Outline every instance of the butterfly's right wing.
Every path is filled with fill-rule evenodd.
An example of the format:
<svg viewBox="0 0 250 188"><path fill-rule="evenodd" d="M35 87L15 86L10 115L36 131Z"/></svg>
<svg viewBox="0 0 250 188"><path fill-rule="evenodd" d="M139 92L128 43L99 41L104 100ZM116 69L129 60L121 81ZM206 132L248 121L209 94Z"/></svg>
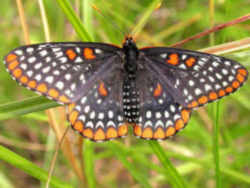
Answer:
<svg viewBox="0 0 250 188"><path fill-rule="evenodd" d="M139 117L139 121L134 126L134 134L138 137L146 139L161 140L165 139L174 135L179 131L185 127L189 120L191 115L191 109L185 108L180 104L176 102L174 98L170 92L168 87L159 79L159 75L152 72L148 69L144 67L144 68L138 71L136 85L138 89L139 93L140 108Z"/></svg>
<svg viewBox="0 0 250 188"><path fill-rule="evenodd" d="M223 57L205 53L181 49L158 47L153 48L145 48L140 50L146 63L147 69L155 73L153 74L159 75L158 79L160 79L176 102L185 107L192 108L204 105L232 93L242 86L247 79L248 75L247 69L236 61Z"/></svg>

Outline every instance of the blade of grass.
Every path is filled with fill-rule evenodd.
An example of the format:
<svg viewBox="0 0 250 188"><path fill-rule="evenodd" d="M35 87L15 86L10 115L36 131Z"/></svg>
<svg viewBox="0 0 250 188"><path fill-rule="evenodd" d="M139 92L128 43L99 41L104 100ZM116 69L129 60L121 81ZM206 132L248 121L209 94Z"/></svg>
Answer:
<svg viewBox="0 0 250 188"><path fill-rule="evenodd" d="M20 156L8 149L0 145L0 159L20 169L28 174L33 177L40 180L41 181L46 181L48 177L48 173L44 170L35 165L31 162ZM71 185L64 182L55 177L52 177L51 180L51 186L61 188L68 188L72 187Z"/></svg>
<svg viewBox="0 0 250 188"><path fill-rule="evenodd" d="M157 157L164 167L170 176L169 181L174 187L183 188L187 187L187 185L184 180L177 171L175 167L173 166L171 162L166 155L163 149L157 141L149 141L149 144Z"/></svg>
<svg viewBox="0 0 250 188"><path fill-rule="evenodd" d="M211 28L200 33L194 35L190 37L178 42L174 44L170 45L170 47L177 47L182 45L183 44L195 39L200 38L214 32L216 32L226 27L228 27L245 21L250 19L250 14L247 14L247 15L237 18L231 21L227 22L223 24L218 25Z"/></svg>
<svg viewBox="0 0 250 188"><path fill-rule="evenodd" d="M90 5L92 0L84 0L83 3L83 7L82 11L83 15L83 22L87 31L88 31L92 39L94 39L94 33L92 21L93 19L92 20L93 15L93 11Z"/></svg>
<svg viewBox="0 0 250 188"><path fill-rule="evenodd" d="M212 114L215 118L212 118L215 120L213 124L214 124L213 139L213 149L215 168L215 172L216 188L221 188L221 178L220 165L219 140L219 135L220 137L219 130L219 113L220 101L211 106L212 110L216 113L214 115ZM215 13L214 0L209 0L209 6L210 22L210 26L211 28L214 27L214 15ZM215 33L213 32L209 34L209 38L210 46L213 46L215 42Z"/></svg>
<svg viewBox="0 0 250 188"><path fill-rule="evenodd" d="M94 152L93 143L90 141L85 139L84 142L84 164L85 176L87 180L88 186L90 188L94 188L96 187L96 183L94 171Z"/></svg>
<svg viewBox="0 0 250 188"><path fill-rule="evenodd" d="M219 115L220 101L218 101L214 106L214 108L216 104L215 117L214 127L213 136L213 149L214 157L215 169L216 187L219 188L221 187L221 179L220 164L219 147L219 138L220 134L219 129Z"/></svg>
<svg viewBox="0 0 250 188"><path fill-rule="evenodd" d="M5 104L0 106L0 119L7 119L11 117L16 116L27 114L32 112L39 111L54 107L59 106L59 104L50 100L45 98L46 97L42 97L38 96L40 97L34 97L28 98L23 100Z"/></svg>
<svg viewBox="0 0 250 188"><path fill-rule="evenodd" d="M115 155L122 163L125 167L139 184L141 184L141 186L150 188L151 187L149 183L147 178L142 175L142 173L137 170L135 165L128 161L126 153L123 149L123 148L119 146L120 145L114 142L111 142L107 144L109 144L110 148Z"/></svg>
<svg viewBox="0 0 250 188"><path fill-rule="evenodd" d="M81 21L75 13L73 9L68 0L56 0L58 4L63 11L74 28L76 32L81 39L85 41L93 41L93 38L89 34L87 30L81 22Z"/></svg>
<svg viewBox="0 0 250 188"><path fill-rule="evenodd" d="M146 24L153 11L161 4L162 0L154 0L146 10L145 10L137 24L135 26L131 33L136 39L136 37Z"/></svg>

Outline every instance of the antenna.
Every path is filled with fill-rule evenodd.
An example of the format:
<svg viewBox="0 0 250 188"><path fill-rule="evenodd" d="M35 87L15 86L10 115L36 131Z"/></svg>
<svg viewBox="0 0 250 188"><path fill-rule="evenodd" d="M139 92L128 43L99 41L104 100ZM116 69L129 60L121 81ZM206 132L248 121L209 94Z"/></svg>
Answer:
<svg viewBox="0 0 250 188"><path fill-rule="evenodd" d="M104 16L102 17L106 19L104 20L108 20L108 17L101 12L101 11L96 5L92 4L91 3L92 8L98 12L101 16ZM115 28L124 36L126 35L118 25L114 22L113 22L112 18L110 21L112 26Z"/></svg>

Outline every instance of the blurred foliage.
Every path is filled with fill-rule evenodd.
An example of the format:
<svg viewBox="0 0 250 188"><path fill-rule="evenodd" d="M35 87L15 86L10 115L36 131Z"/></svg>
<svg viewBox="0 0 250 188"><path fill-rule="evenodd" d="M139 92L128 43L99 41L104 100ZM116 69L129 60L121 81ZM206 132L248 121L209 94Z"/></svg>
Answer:
<svg viewBox="0 0 250 188"><path fill-rule="evenodd" d="M164 187L182 187L174 184L164 166L156 156L156 150L152 150L148 141L136 139L131 135L121 140L104 143L94 143L86 142L83 154L87 158L83 161L86 168L84 170L86 181L82 181L78 179L72 167L61 151L59 154L55 170L55 176L59 179L53 179L53 187L79 187L87 183L88 187ZM7 187L38 187L46 180L44 171L36 168L35 164L41 167L50 161L44 157L52 151L45 151L48 144L53 144L53 134L48 134L49 128L46 115L42 111L25 114L33 110L32 106L23 106L23 112L12 117L0 110L0 144L6 147L0 149L0 185ZM249 141L250 133L250 104L248 96L250 92L249 81L244 87L234 94L221 100L220 105L219 119L220 131L219 137L220 163L223 188L241 187L246 188L250 186L250 145ZM189 187L215 187L216 183L214 171L213 147L213 128L209 122L215 122L215 117L204 108L201 112L194 112L191 120L186 128L175 137L160 143L165 152L160 154L168 156ZM170 0L162 2L161 6L152 13L136 39L138 46L163 45L167 46L210 28L211 19L209 13L209 1L185 0ZM152 2L151 0L136 0L132 1L116 0L109 1L99 0L92 1L68 0L82 21L84 26L95 41L112 43L120 45L125 35L131 32ZM0 7L0 42L0 59L13 48L25 44L17 8L14 0L3 0ZM51 38L54 41L78 41L82 39L77 35L67 17L58 4L58 1L44 0L46 13L48 20ZM19 86L9 75L5 70L3 63L0 63L0 101L2 105L15 101L20 101L24 104L24 99L37 95L33 92ZM239 0L235 1L219 0L214 3L214 24L224 23L244 15L250 12L250 0ZM29 30L29 36L32 43L44 42L45 38L39 8L37 1L22 0ZM215 45L246 38L250 36L250 20L214 33L214 41ZM225 55L238 61L250 70L250 57L249 49L245 49ZM184 48L196 50L209 47L209 35L184 44ZM69 132L73 150L77 150L77 142L78 134ZM101 13L91 8L92 2L100 9ZM7 148L20 155L15 158L15 154L7 150ZM13 160L7 164L2 158ZM38 97L37 104L45 100ZM47 108L54 105L40 107L40 109ZM209 112L214 109L209 107ZM36 143L36 147L32 146Z"/></svg>

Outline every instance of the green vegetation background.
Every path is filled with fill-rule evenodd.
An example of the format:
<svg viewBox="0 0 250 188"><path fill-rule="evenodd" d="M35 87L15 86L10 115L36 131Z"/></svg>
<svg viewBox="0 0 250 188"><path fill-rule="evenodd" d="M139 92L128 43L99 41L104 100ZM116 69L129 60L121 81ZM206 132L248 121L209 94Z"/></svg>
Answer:
<svg viewBox="0 0 250 188"><path fill-rule="evenodd" d="M187 127L173 138L159 143L136 139L131 135L121 140L104 143L93 143L86 140L83 145L83 152L78 146L78 134L71 131L69 135L71 149L65 153L60 151L57 159L54 176L51 182L51 187L160 187L223 187L227 188L240 187L245 188L250 187L250 101L248 97L250 93L249 81L244 87L234 94L222 99L219 104L210 104L198 112L194 112L190 122ZM77 33L72 26L73 21L67 18L73 14L66 11L69 4L75 9L73 13L77 14L93 41L114 43L120 45L126 33L130 32L137 27L141 30L136 39L138 46L153 45L163 45L167 46L209 28L213 20L209 11L214 7L214 24L223 23L250 13L250 0L231 1L227 0L218 0L209 8L211 1L183 0L176 0L163 1L160 7L154 10L159 1L145 0L124 1L124 0L101 1L61 0L53 1L45 0L44 4L52 41L79 41L88 37L77 22L75 26ZM10 188L15 187L43 187L48 175L48 170L55 146L56 140L52 130L48 124L48 119L43 111L38 111L55 105L20 86L13 80L5 70L2 62L0 65L0 187ZM15 0L2 0L0 8L0 59L12 49L25 43ZM250 34L250 20L217 32L212 36L208 36L186 43L183 47L188 49L197 50L224 43L248 38ZM27 1L23 2L31 43L45 42L45 36L38 1ZM250 48L224 55L239 61L250 70ZM91 8L92 2L98 7L104 16ZM146 27L140 27L139 22L145 18ZM219 132L214 131L217 116ZM68 154L76 154L70 159L64 156ZM72 167L75 159L78 167ZM118 26L124 33L118 30L114 24ZM78 174L76 168L81 169Z"/></svg>

